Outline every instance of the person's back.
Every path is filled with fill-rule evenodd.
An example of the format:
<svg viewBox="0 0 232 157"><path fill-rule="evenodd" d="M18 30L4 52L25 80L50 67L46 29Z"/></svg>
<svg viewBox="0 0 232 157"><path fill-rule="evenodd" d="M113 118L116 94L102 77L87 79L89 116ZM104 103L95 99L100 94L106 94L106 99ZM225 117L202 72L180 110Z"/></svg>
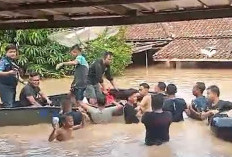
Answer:
<svg viewBox="0 0 232 157"><path fill-rule="evenodd" d="M167 86L167 90L168 98L164 101L163 108L164 111L170 111L172 114L172 119L173 117L172 121L174 122L178 122L184 120L183 117L183 113L186 109L187 111L187 105L184 99L180 98L176 98L175 95L177 92L177 88L174 84L170 84Z"/></svg>
<svg viewBox="0 0 232 157"><path fill-rule="evenodd" d="M164 111L168 111L172 113L173 121L173 122L177 122L185 120L183 118L183 113L187 107L185 100L181 98L176 98L174 99L168 99L164 101L163 109Z"/></svg>
<svg viewBox="0 0 232 157"><path fill-rule="evenodd" d="M163 98L161 97L155 97L152 101L152 105L154 109L154 111L144 113L144 114L142 118L142 123L144 123L146 130L145 144L148 145L159 145L165 142L169 141L169 128L172 121L172 116L170 112L163 111L162 108L163 102Z"/></svg>
<svg viewBox="0 0 232 157"><path fill-rule="evenodd" d="M98 124L101 123L107 123L111 121L112 119L113 113L118 110L118 107L114 106L115 107L110 107L99 109L101 108L96 108L89 106L88 108L88 112L89 112L94 123Z"/></svg>
<svg viewBox="0 0 232 157"><path fill-rule="evenodd" d="M146 128L146 134L145 143L148 145L154 145L152 144L158 145L163 143L161 142L165 142L169 141L169 127L172 121L172 116L170 112L154 113L156 112L145 112L142 118L142 124L143 122Z"/></svg>
<svg viewBox="0 0 232 157"><path fill-rule="evenodd" d="M124 108L124 116L125 122L126 124L139 123L139 119L136 117L137 111L136 112L135 107L127 103Z"/></svg>

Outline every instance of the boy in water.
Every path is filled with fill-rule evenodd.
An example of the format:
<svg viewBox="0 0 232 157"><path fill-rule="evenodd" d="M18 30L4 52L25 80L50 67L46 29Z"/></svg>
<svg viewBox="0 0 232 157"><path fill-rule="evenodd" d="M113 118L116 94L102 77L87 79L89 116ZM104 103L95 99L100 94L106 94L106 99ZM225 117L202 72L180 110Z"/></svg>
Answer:
<svg viewBox="0 0 232 157"><path fill-rule="evenodd" d="M186 111L184 112L188 113L188 111L186 103L184 99L180 98L176 98L175 94L177 93L177 87L173 84L169 84L167 87L167 93L168 95L166 100L164 101L163 108L164 111L170 111L172 114L172 121L175 122L183 121L184 120L183 117L183 112Z"/></svg>
<svg viewBox="0 0 232 157"><path fill-rule="evenodd" d="M65 114L64 114L61 119L62 125L61 129L60 127L59 129L59 124L53 124L53 128L54 128L50 136L49 137L48 141L50 142L54 140L55 139L59 141L65 141L69 140L73 138L72 135L73 127L74 123L73 118L71 115Z"/></svg>
<svg viewBox="0 0 232 157"><path fill-rule="evenodd" d="M138 107L135 109L138 110L137 116L141 116L140 117L146 112L150 112L152 111L151 102L151 94L149 94L149 90L150 86L146 83L142 83L141 85L140 83L139 92L140 96L142 96L143 97L141 102L139 104L138 102Z"/></svg>
<svg viewBox="0 0 232 157"><path fill-rule="evenodd" d="M137 111L135 109L137 101L137 92L138 94L137 90L133 89L129 89L127 92L127 97L128 95L127 102L125 105L124 110L124 116L125 122L126 124L139 123L139 119L136 117Z"/></svg>
<svg viewBox="0 0 232 157"><path fill-rule="evenodd" d="M145 112L142 118L142 123L144 123L146 129L146 133L145 144L149 146L154 145L159 145L165 142L169 141L169 128L172 121L172 114L169 112L163 111L162 109L164 98L162 97L152 97L152 106L154 110L151 112Z"/></svg>

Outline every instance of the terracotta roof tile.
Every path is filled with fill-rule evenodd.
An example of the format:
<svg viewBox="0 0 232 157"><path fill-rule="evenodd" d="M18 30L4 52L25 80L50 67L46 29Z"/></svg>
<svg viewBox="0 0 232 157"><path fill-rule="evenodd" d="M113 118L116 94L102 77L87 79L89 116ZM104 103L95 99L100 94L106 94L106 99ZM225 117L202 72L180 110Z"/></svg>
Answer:
<svg viewBox="0 0 232 157"><path fill-rule="evenodd" d="M165 23L144 24L136 25L132 25L127 28L125 35L127 40L149 40L162 39L166 39L170 37L174 38L197 38L218 37L232 37L232 18L221 18L217 19L198 20L188 21L175 22Z"/></svg>
<svg viewBox="0 0 232 157"><path fill-rule="evenodd" d="M125 36L127 40L147 40L162 39L166 39L168 38L168 34L166 33L164 28L161 23L155 23L153 24L144 24L134 25L128 26L126 31Z"/></svg>
<svg viewBox="0 0 232 157"><path fill-rule="evenodd" d="M215 19L199 20L187 21L179 22L165 23L164 25L167 30L168 28L168 33L173 36L171 37L178 38L185 38L196 37L200 38L209 37L221 37L232 36L232 18L221 18L219 19Z"/></svg>
<svg viewBox="0 0 232 157"><path fill-rule="evenodd" d="M189 59L219 59L217 60L224 59L232 59L232 39L177 39L165 46L153 56L154 60L167 60L184 59L188 60ZM216 53L211 57L208 56L202 53L202 49L208 49L206 48L211 48L216 50Z"/></svg>

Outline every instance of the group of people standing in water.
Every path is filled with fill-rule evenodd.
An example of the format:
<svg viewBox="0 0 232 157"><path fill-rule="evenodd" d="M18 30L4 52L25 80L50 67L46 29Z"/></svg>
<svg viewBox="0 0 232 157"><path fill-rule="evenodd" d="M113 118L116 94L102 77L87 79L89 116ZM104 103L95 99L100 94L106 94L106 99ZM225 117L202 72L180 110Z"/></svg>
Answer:
<svg viewBox="0 0 232 157"><path fill-rule="evenodd" d="M163 82L158 82L151 94L150 86L146 83L141 83L139 86L139 90L133 89L129 89L125 91L126 101L120 101L118 102L113 99L108 101L105 96L109 94L103 79L104 74L113 87L118 90L115 84L112 76L110 72L110 65L114 55L110 52L105 52L102 57L91 64L90 67L82 53L81 49L77 44L71 48L70 53L75 59L71 61L61 63L56 66L57 70L64 66L75 66L74 78L69 95L62 103L60 116L58 123L53 123L53 131L49 137L49 141L56 139L60 141L71 139L72 135L72 131L82 128L87 120L91 119L93 123L107 123L111 121L114 114L123 109L125 124L139 123L141 121L145 126L146 130L145 145L159 145L165 142L169 141L169 128L172 122L184 121L183 113L198 120L210 119L211 117L219 112L227 111L232 109L232 102L224 101L219 99L220 91L218 87L214 85L207 88L207 99L203 94L206 88L204 82L197 82L193 88L193 94L196 98L188 106L183 98L176 97L177 89L176 84L169 84L167 85ZM22 80L18 74L18 70L13 61L17 55L17 47L11 44L6 47L6 54L0 61L0 95L3 103L3 107L15 107L15 99L17 82ZM22 90L20 94L20 104L17 106L24 107L28 106L35 107L45 104L52 104L48 97L39 89L40 75L31 71L29 74L29 78L28 82ZM88 101L83 101L84 97L86 97ZM74 104L76 111L73 110L73 104Z"/></svg>

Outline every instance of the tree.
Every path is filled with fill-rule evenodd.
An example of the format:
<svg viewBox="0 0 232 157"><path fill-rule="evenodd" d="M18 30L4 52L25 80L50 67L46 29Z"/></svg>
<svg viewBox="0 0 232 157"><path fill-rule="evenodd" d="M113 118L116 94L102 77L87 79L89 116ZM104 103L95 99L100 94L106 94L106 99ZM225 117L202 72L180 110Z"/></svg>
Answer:
<svg viewBox="0 0 232 157"><path fill-rule="evenodd" d="M19 47L19 57L17 62L23 69L25 73L32 71L37 72L44 77L48 77L59 78L71 73L73 68L67 66L62 69L57 71L55 68L56 64L66 61L71 59L69 53L67 53L70 49L48 39L48 35L58 30L48 29L41 29L35 30L31 29L29 30L16 30L0 31L0 55L2 56L5 52L5 48L8 43L17 43ZM113 74L121 74L131 61L131 46L126 43L124 37L124 29L122 28L117 35L107 38L105 32L101 35L95 40L88 42L85 50L88 62L91 63L96 59L100 57L104 51L110 51L114 54L114 58L112 66L112 70Z"/></svg>

